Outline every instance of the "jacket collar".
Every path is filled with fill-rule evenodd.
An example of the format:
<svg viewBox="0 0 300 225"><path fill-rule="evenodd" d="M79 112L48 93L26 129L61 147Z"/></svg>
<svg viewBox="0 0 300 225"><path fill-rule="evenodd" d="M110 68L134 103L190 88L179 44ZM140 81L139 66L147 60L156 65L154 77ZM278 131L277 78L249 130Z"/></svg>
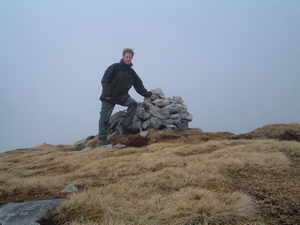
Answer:
<svg viewBox="0 0 300 225"><path fill-rule="evenodd" d="M124 62L123 57L120 61L120 62L123 66L127 68L131 68L133 65L131 62L129 65Z"/></svg>

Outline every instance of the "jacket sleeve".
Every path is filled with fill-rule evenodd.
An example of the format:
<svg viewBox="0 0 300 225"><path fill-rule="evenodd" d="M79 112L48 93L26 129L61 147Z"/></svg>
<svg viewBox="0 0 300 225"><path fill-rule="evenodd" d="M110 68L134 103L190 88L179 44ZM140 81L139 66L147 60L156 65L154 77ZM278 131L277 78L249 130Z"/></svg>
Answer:
<svg viewBox="0 0 300 225"><path fill-rule="evenodd" d="M111 89L110 91L111 85L111 81L113 77L115 72L116 64L113 64L107 68L105 72L101 81L102 87L102 96L105 97L110 96L111 94Z"/></svg>
<svg viewBox="0 0 300 225"><path fill-rule="evenodd" d="M134 73L133 85L136 91L141 95L145 97L151 97L152 93L151 91L147 91L144 86L142 81L139 76L134 72L136 71L133 71Z"/></svg>

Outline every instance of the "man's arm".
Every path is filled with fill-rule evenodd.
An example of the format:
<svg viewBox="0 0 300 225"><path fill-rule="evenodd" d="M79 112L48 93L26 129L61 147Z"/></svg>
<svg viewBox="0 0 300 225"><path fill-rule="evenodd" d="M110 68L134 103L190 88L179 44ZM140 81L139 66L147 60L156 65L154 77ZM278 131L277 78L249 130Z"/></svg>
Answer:
<svg viewBox="0 0 300 225"><path fill-rule="evenodd" d="M134 74L133 85L134 87L137 92L138 93L143 96L146 97L151 97L154 93L155 92L147 91L145 88L142 81L139 76L135 73L135 72L134 70Z"/></svg>

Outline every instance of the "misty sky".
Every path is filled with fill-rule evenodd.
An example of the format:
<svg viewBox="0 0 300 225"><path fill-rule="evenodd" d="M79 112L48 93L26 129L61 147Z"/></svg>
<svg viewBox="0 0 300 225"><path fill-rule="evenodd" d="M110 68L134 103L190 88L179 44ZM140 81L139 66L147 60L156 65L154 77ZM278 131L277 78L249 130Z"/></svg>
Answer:
<svg viewBox="0 0 300 225"><path fill-rule="evenodd" d="M0 101L1 119L0 152L18 148L33 147L40 144L72 144L79 140L98 133L98 123L100 107L101 79L107 67L121 59L123 49L129 47L135 50L133 67L148 90L161 88L166 97L181 96L188 107L188 112L193 115L193 121L189 123L190 128L197 127L206 132L228 131L236 134L249 132L259 127L273 123L300 123L300 0L218 1L209 0L155 1L120 1L109 0L63 1L54 0L34 1L0 0ZM132 87L131 96L140 103L144 98L137 94ZM125 109L117 106L114 112Z"/></svg>

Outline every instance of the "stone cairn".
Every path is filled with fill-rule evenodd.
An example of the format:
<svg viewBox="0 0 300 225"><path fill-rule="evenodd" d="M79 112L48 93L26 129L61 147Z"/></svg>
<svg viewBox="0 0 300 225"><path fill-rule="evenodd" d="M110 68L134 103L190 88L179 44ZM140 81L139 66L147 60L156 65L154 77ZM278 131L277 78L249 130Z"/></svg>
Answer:
<svg viewBox="0 0 300 225"><path fill-rule="evenodd" d="M135 114L132 126L140 129L140 136L145 137L148 135L149 129L164 130L170 132L182 131L189 128L188 123L193 120L193 116L187 111L187 107L180 96L174 96L170 98L165 97L163 91L159 88L151 90L156 94L148 98L144 98L143 102L138 104L137 110ZM113 114L110 118L109 125L109 134L107 138L108 140L112 137L117 134L122 134L123 129L122 127L126 114L126 109ZM86 138L81 140L74 143L74 148L77 150L86 150L86 144L89 140L93 139L98 136L91 135Z"/></svg>
<svg viewBox="0 0 300 225"><path fill-rule="evenodd" d="M188 123L193 120L193 116L187 111L187 107L184 102L180 96L174 96L170 98L165 97L163 91L159 88L151 90L156 94L148 98L144 98L144 101L142 103L138 103L138 107L136 112L134 118L132 126L140 129L140 132L145 131L150 129L165 130L170 132L181 131L189 128ZM122 127L124 119L126 115L126 110L120 111L112 115L109 122L109 136L112 136L118 133L122 133Z"/></svg>

